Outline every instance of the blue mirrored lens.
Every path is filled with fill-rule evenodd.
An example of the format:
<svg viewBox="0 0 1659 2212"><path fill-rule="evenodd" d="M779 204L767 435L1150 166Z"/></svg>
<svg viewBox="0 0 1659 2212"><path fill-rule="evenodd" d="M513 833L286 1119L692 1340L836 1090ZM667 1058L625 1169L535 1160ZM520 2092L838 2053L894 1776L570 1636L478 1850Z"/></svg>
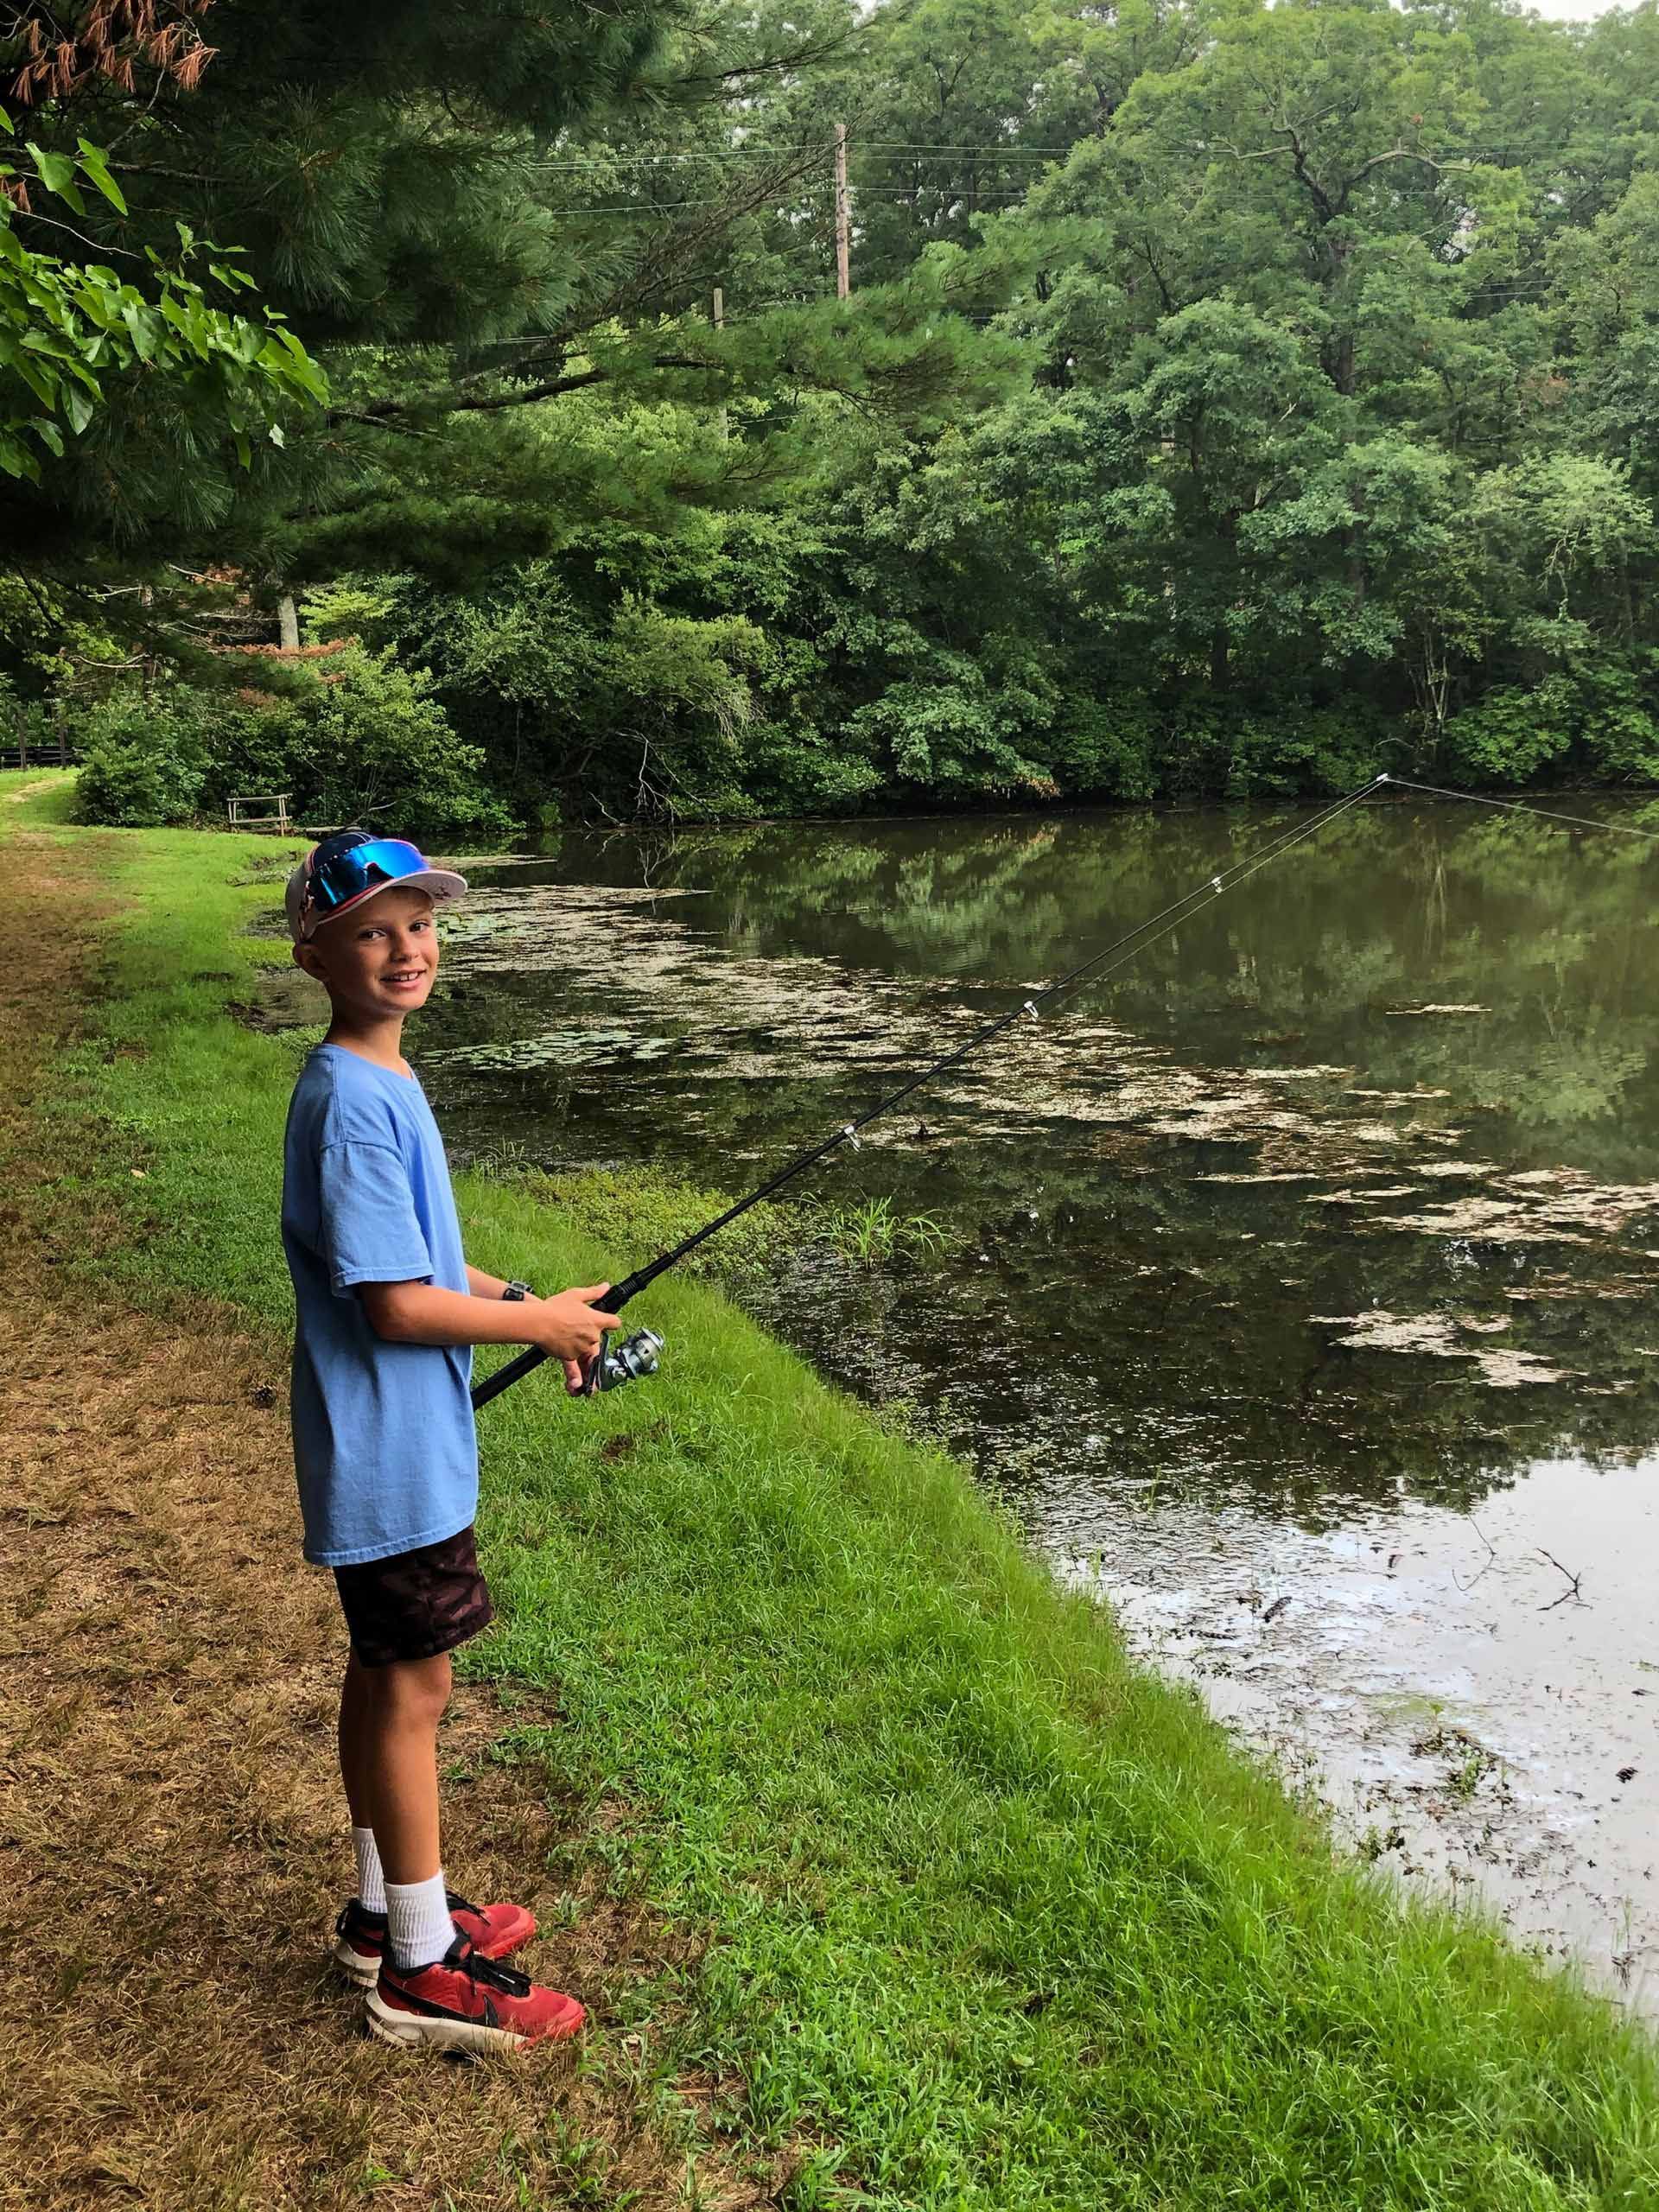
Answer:
<svg viewBox="0 0 1659 2212"><path fill-rule="evenodd" d="M416 847L403 840L373 840L332 855L317 868L312 880L312 897L316 904L333 910L371 888L426 869L428 863Z"/></svg>

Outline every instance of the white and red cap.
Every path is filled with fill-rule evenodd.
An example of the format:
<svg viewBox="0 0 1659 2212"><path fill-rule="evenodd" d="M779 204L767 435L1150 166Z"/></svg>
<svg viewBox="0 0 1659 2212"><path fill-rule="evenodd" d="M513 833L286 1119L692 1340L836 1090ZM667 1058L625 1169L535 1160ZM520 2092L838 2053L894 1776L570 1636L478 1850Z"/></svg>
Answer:
<svg viewBox="0 0 1659 2212"><path fill-rule="evenodd" d="M310 941L321 927L395 885L423 891L437 902L459 899L468 888L466 879L454 872L431 866L416 846L405 840L380 838L362 829L342 830L319 842L291 872L286 886L285 904L289 930L296 944Z"/></svg>

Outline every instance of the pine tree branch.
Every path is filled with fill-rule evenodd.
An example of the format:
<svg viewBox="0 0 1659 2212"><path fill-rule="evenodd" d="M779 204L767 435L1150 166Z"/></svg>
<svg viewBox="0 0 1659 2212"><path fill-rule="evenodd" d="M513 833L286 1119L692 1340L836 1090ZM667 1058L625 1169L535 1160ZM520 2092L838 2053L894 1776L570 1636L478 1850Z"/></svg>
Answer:
<svg viewBox="0 0 1659 2212"><path fill-rule="evenodd" d="M614 372L607 368L595 368L547 380L507 393L476 397L454 389L442 393L429 393L413 399L387 399L361 410L329 409L325 422L355 422L403 429L396 418L406 413L442 413L496 411L536 403L609 380ZM661 354L654 358L651 366L663 370L707 371L718 365L709 360Z"/></svg>

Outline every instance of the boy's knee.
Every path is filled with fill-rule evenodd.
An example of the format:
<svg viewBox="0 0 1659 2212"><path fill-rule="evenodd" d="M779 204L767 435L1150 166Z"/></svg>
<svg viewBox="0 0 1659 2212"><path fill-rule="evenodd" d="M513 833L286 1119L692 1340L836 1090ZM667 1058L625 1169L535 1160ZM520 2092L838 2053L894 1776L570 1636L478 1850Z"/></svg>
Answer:
<svg viewBox="0 0 1659 2212"><path fill-rule="evenodd" d="M405 1723L426 1722L435 1727L449 1700L452 1686L452 1667L448 1652L419 1661L400 1661L362 1670L383 1713Z"/></svg>

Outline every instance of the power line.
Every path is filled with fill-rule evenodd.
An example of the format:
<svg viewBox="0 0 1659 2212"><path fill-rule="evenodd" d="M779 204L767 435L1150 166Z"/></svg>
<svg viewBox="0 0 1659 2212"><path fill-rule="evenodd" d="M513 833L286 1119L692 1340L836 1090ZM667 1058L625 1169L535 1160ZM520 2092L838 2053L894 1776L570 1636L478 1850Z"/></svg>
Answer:
<svg viewBox="0 0 1659 2212"><path fill-rule="evenodd" d="M821 149L794 146L734 147L646 156L583 156L530 161L522 166L537 170L604 168L683 163L704 164L766 156L804 156L820 151L833 155L833 143ZM1072 150L1071 147L1025 147L1010 143L953 146L918 142L883 142L860 138L849 133L848 143L851 150L892 151L942 155L995 155L1000 158L1039 160L1062 157Z"/></svg>
<svg viewBox="0 0 1659 2212"><path fill-rule="evenodd" d="M549 211L557 216L581 216L611 213L647 215L687 209L705 209L727 207L731 203L723 200L690 200L668 202L639 201L581 207L558 207ZM907 188L853 188L854 199L907 200L912 195ZM999 190L972 194L976 202L1025 200L1024 192ZM950 196L963 199L969 195L957 191ZM759 213L769 211L755 209L742 212ZM925 188L937 192L944 188Z"/></svg>
<svg viewBox="0 0 1659 2212"><path fill-rule="evenodd" d="M833 142L827 141L820 147L758 142L750 143L635 156L620 154L562 156L529 161L522 166L536 169L615 168L683 163L704 164L767 156L804 156L817 152L833 154ZM950 143L877 140L849 132L849 150L930 155L994 156L999 158L1036 161L1065 157L1081 145L1106 143L1085 137L1060 146L1030 145L1013 141ZM1469 147L1446 158L1456 160L1492 158L1512 155L1546 156L1561 149L1557 146L1533 143ZM1221 153L1230 149L1211 146L1200 150Z"/></svg>

